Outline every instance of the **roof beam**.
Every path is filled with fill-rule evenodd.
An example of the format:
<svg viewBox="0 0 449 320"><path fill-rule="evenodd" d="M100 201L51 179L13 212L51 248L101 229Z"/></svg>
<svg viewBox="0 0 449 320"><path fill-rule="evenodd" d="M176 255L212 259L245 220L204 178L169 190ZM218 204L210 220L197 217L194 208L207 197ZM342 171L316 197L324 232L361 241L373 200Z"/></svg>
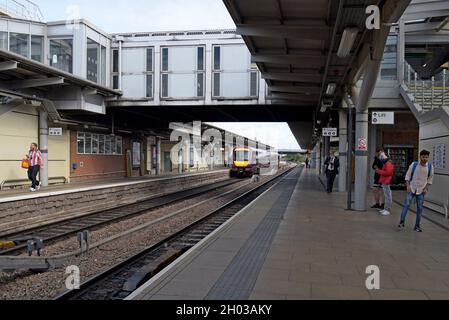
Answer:
<svg viewBox="0 0 449 320"><path fill-rule="evenodd" d="M282 81L290 81L294 82L311 83L321 83L322 81L322 75L318 74L307 74L287 73L262 73L262 78L264 79Z"/></svg>
<svg viewBox="0 0 449 320"><path fill-rule="evenodd" d="M17 69L17 67L18 63L15 61L3 61L5 62L0 62L0 71L5 71Z"/></svg>
<svg viewBox="0 0 449 320"><path fill-rule="evenodd" d="M264 54L254 54L253 57L254 61L263 63L286 64L298 64L310 66L311 65L316 65L320 66L324 64L325 60L325 56L321 55L311 55L289 54L278 54L274 55Z"/></svg>
<svg viewBox="0 0 449 320"><path fill-rule="evenodd" d="M329 27L323 26L304 25L300 26L296 25L272 25L260 24L258 25L237 25L237 29L236 33L243 36L252 36L278 38L300 39L323 40L327 39L329 35Z"/></svg>
<svg viewBox="0 0 449 320"><path fill-rule="evenodd" d="M297 94L287 93L273 93L271 96L272 98L277 99L293 100L297 100L307 102L315 102L317 98L314 96L309 96Z"/></svg>
<svg viewBox="0 0 449 320"><path fill-rule="evenodd" d="M275 85L277 86L272 86L270 87L270 91L274 92L295 93L302 93L306 94L307 93L314 94L318 94L320 93L320 89L319 87L305 86L289 86Z"/></svg>
<svg viewBox="0 0 449 320"><path fill-rule="evenodd" d="M52 78L38 79L29 79L13 81L8 81L7 85L5 86L9 89L21 89L39 87L55 85L63 84L64 82L64 78L62 77L50 77Z"/></svg>

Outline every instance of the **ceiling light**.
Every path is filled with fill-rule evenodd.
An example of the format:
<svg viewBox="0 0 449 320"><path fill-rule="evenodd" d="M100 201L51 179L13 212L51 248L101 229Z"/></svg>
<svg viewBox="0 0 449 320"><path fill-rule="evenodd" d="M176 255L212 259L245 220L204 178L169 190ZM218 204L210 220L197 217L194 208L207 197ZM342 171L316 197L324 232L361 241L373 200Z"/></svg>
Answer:
<svg viewBox="0 0 449 320"><path fill-rule="evenodd" d="M335 91L337 86L336 83L329 83L326 91L326 95L331 96L333 95Z"/></svg>
<svg viewBox="0 0 449 320"><path fill-rule="evenodd" d="M339 48L337 54L338 58L344 58L348 56L354 44L356 38L358 34L358 29L354 27L346 27L344 31L342 37Z"/></svg>

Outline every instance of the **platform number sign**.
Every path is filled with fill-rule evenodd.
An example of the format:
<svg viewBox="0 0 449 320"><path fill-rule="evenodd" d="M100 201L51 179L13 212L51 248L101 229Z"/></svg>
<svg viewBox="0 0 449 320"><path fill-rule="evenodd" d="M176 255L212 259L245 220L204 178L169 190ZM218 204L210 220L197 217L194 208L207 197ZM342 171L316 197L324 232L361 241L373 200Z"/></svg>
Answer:
<svg viewBox="0 0 449 320"><path fill-rule="evenodd" d="M52 136L62 136L63 132L63 129L61 128L49 128L49 135Z"/></svg>
<svg viewBox="0 0 449 320"><path fill-rule="evenodd" d="M338 132L337 128L323 128L323 137L336 137L338 136Z"/></svg>

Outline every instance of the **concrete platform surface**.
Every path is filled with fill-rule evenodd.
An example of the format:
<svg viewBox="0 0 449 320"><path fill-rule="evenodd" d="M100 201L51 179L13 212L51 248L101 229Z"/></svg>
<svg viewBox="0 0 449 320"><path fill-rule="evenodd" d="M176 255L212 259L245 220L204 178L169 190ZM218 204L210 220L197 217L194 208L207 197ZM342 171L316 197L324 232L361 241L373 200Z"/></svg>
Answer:
<svg viewBox="0 0 449 320"><path fill-rule="evenodd" d="M405 231L397 231L401 207L395 204L392 215L387 217L380 216L376 210L364 212L345 211L346 194L335 193L328 196L314 171L310 169L301 173L299 169L263 195L231 221L175 262L162 273L149 281L127 299L144 300L299 300L322 299L354 299L358 300L379 299L449 299L449 231L426 220L422 221L424 233L413 232L414 215L410 213ZM369 266L378 267L380 272L380 289L368 290L366 286L367 279L373 274L366 272Z"/></svg>

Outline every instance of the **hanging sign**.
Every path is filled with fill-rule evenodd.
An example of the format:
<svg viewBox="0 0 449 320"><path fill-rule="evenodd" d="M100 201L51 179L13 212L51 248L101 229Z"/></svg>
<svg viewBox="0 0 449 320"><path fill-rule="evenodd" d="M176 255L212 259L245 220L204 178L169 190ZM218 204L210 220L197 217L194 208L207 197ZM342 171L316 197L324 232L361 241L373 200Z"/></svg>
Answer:
<svg viewBox="0 0 449 320"><path fill-rule="evenodd" d="M338 133L338 132L337 128L323 128L323 137L337 137Z"/></svg>
<svg viewBox="0 0 449 320"><path fill-rule="evenodd" d="M395 113L393 112L373 112L372 115L372 124L377 125L383 124L390 125L394 125L395 123Z"/></svg>

